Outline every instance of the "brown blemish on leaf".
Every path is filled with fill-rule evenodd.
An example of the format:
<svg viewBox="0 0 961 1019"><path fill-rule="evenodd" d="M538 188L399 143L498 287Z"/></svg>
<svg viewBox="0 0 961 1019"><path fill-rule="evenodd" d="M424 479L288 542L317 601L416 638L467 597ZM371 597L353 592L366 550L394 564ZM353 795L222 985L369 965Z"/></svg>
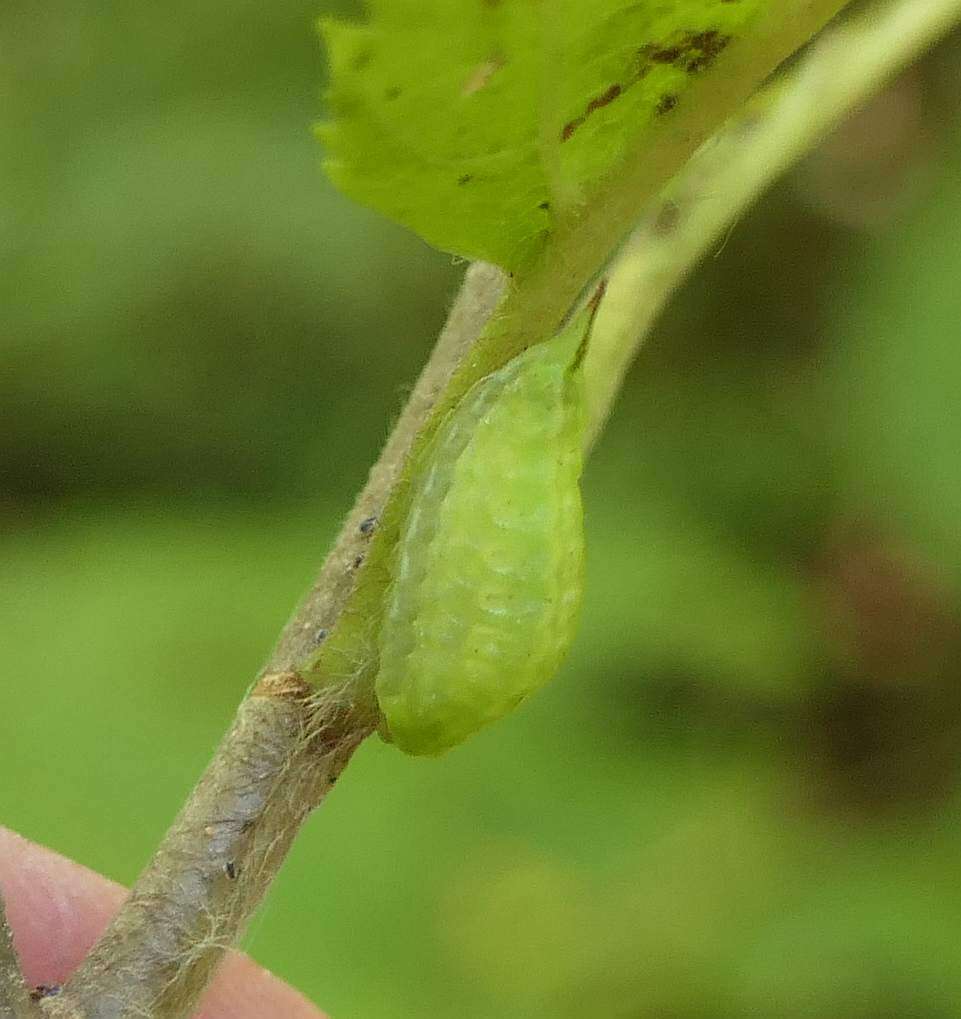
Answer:
<svg viewBox="0 0 961 1019"><path fill-rule="evenodd" d="M686 69L694 74L710 67L731 40L731 36L723 34L716 30L710 30L690 36L690 47L694 52L686 65Z"/></svg>
<svg viewBox="0 0 961 1019"><path fill-rule="evenodd" d="M613 83L604 93L591 99L588 104L584 113L565 124L561 133L561 141L567 141L591 114L609 104L622 94L622 86L618 83Z"/></svg>
<svg viewBox="0 0 961 1019"><path fill-rule="evenodd" d="M623 94L624 90L647 76L655 65L671 66L690 74L696 74L710 67L733 38L713 28L701 31L689 31L678 33L667 40L645 44L637 50L635 65L626 85L614 83L605 91L589 101L583 113L565 123L559 137L562 142L569 140L593 112L606 106ZM678 96L672 92L661 97L655 108L657 115L666 114L675 108L678 102Z"/></svg>
<svg viewBox="0 0 961 1019"><path fill-rule="evenodd" d="M688 73L698 73L710 67L721 53L731 41L732 37L724 34L715 28L702 31L686 31L666 41L646 44L638 49L635 80L639 80L649 72L651 66L656 64L673 66Z"/></svg>
<svg viewBox="0 0 961 1019"><path fill-rule="evenodd" d="M663 115L673 110L678 104L678 97L674 94L668 93L661 97L656 106L655 111L657 115Z"/></svg>
<svg viewBox="0 0 961 1019"><path fill-rule="evenodd" d="M388 100L396 100L401 94L402 89L398 86L391 86L385 90L384 96Z"/></svg>
<svg viewBox="0 0 961 1019"><path fill-rule="evenodd" d="M549 211L551 207L550 201L543 201L538 204L537 208L541 210Z"/></svg>
<svg viewBox="0 0 961 1019"><path fill-rule="evenodd" d="M465 174L459 177L457 182L458 186L464 186L470 183L473 179L473 174Z"/></svg>
<svg viewBox="0 0 961 1019"><path fill-rule="evenodd" d="M677 46L660 49L653 46L649 46L643 49L646 56L651 62L663 64L673 64L678 60L682 53L681 48Z"/></svg>
<svg viewBox="0 0 961 1019"><path fill-rule="evenodd" d="M465 97L475 94L486 87L496 72L504 66L506 61L501 57L493 57L480 64L472 70L461 89L461 95Z"/></svg>
<svg viewBox="0 0 961 1019"><path fill-rule="evenodd" d="M607 105L621 95L622 89L620 84L614 83L600 96L596 97L589 102L586 111L586 115L590 115L593 112Z"/></svg>

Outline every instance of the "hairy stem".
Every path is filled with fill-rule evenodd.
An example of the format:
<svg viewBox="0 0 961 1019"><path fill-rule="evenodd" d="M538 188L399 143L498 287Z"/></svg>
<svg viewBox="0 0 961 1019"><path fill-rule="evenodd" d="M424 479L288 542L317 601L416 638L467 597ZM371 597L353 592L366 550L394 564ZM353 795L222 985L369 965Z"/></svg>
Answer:
<svg viewBox="0 0 961 1019"><path fill-rule="evenodd" d="M268 665L270 671L301 669L316 645L318 633L328 633L333 629L354 589L357 559L363 560L370 543L370 530L363 525L366 520L379 525L387 501L395 489L411 449L456 370L467 360L474 345L500 304L507 290L508 278L498 267L478 262L469 267L462 287L430 358L365 485L345 523L313 587L283 631Z"/></svg>
<svg viewBox="0 0 961 1019"><path fill-rule="evenodd" d="M11 932L6 920L6 915L2 895L0 895L0 1019L35 1019L41 1014L31 997L22 975Z"/></svg>
<svg viewBox="0 0 961 1019"><path fill-rule="evenodd" d="M45 1015L108 1019L130 1016L179 1017L189 1016L224 952L235 942L278 869L304 819L323 798L369 729L346 704L334 698L318 704L311 689L293 673L266 675L243 704L213 760L115 920L59 996L43 1003Z"/></svg>

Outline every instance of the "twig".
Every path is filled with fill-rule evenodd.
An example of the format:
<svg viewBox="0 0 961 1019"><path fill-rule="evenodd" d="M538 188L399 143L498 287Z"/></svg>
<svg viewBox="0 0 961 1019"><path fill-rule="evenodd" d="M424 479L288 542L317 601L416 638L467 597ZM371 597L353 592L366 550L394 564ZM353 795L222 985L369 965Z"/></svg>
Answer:
<svg viewBox="0 0 961 1019"><path fill-rule="evenodd" d="M292 673L266 676L244 703L212 762L118 916L58 998L43 1002L46 1015L109 1019L130 1016L188 1016L225 950L234 943L271 881L304 819L326 794L369 728L356 718L350 707L331 697L323 707L311 703L313 691Z"/></svg>
<svg viewBox="0 0 961 1019"><path fill-rule="evenodd" d="M7 922L2 894L0 894L0 1019L37 1019L41 1014L32 1000L22 975L11 932Z"/></svg>
<svg viewBox="0 0 961 1019"><path fill-rule="evenodd" d="M317 633L331 633L354 589L356 571L352 566L369 551L371 527L381 536L385 504L392 493L411 449L457 370L465 361L507 292L508 279L498 267L478 262L469 266L463 285L436 345L385 447L344 525L312 589L284 629L268 665L270 671L303 670L317 643Z"/></svg>

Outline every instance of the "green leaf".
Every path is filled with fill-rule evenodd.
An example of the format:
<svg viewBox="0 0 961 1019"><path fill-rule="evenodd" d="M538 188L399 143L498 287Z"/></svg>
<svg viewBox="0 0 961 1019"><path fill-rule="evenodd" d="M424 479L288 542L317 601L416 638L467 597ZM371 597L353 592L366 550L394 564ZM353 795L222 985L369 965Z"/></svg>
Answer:
<svg viewBox="0 0 961 1019"><path fill-rule="evenodd" d="M549 5L531 0L372 0L367 25L325 20L321 26L330 50L331 82L327 98L332 119L317 129L328 151L327 172L347 194L410 227L439 248L517 271L533 262L554 234L575 218L617 169L655 146L689 143L691 115L684 107L718 103L717 96L695 86L713 78L728 79L731 51L764 50L774 24L817 20L842 5L816 0L674 0L654 3L625 0L563 0Z"/></svg>

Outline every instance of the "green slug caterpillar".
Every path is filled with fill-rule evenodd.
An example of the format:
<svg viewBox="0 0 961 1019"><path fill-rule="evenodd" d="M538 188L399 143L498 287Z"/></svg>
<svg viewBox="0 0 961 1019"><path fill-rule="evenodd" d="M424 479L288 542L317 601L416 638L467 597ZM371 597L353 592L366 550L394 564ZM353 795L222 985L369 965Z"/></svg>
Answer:
<svg viewBox="0 0 961 1019"><path fill-rule="evenodd" d="M579 484L585 416L581 362L599 294L554 337L530 348L501 368L477 382L445 420L415 467L409 507L393 557L379 641L380 665L375 687L387 737L410 755L439 755L487 724L505 715L553 676L573 638L583 581L583 524Z"/></svg>

